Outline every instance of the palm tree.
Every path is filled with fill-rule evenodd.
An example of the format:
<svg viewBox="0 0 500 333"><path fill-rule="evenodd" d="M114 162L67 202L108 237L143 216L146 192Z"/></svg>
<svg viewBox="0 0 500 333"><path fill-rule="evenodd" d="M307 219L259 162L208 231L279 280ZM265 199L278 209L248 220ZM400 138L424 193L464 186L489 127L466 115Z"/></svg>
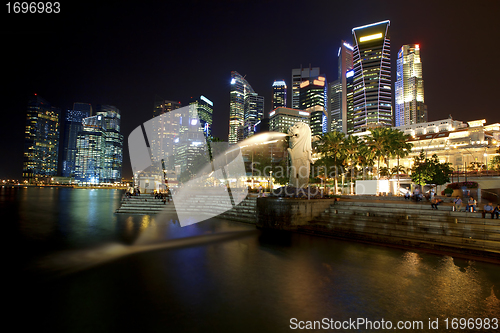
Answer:
<svg viewBox="0 0 500 333"><path fill-rule="evenodd" d="M317 143L317 149L322 155L325 160L333 160L333 166L337 169L338 162L343 160L345 155L344 148L344 144L345 134L341 132L333 131L335 132L329 132L324 134ZM335 195L338 191L338 174L336 169L334 178L335 180Z"/></svg>
<svg viewBox="0 0 500 333"><path fill-rule="evenodd" d="M351 194L353 194L353 187L352 178L355 166L356 166L359 157L360 145L360 141L358 137L357 136L349 135L344 141L344 148L346 156L346 159L348 163L348 167L351 171L351 178L350 176L351 184Z"/></svg>
<svg viewBox="0 0 500 333"><path fill-rule="evenodd" d="M374 158L377 158L377 178L380 179L380 163L382 158L387 165L387 155L389 155L390 149L390 128L384 127L379 127L370 129L370 135L366 138L367 142L367 146L369 147L373 154Z"/></svg>
<svg viewBox="0 0 500 333"><path fill-rule="evenodd" d="M399 195L399 188L400 184L399 179L399 170L401 169L400 164L400 158L408 156L411 151L413 144L406 141L411 137L409 135L405 135L403 132L396 129L393 129L391 133L391 148L393 156L397 157L397 187L398 191L397 195Z"/></svg>

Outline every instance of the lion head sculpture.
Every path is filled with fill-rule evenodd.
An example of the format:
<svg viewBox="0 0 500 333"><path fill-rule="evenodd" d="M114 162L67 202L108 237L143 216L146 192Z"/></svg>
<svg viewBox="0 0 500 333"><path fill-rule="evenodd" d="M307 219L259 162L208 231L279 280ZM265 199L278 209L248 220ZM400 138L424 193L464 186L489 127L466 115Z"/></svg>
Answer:
<svg viewBox="0 0 500 333"><path fill-rule="evenodd" d="M288 129L288 134L290 137L290 142L288 150L291 162L290 185L297 187L302 187L308 184L310 169L310 163L313 163L311 152L312 152L311 137L311 131L309 126L302 122L298 122Z"/></svg>

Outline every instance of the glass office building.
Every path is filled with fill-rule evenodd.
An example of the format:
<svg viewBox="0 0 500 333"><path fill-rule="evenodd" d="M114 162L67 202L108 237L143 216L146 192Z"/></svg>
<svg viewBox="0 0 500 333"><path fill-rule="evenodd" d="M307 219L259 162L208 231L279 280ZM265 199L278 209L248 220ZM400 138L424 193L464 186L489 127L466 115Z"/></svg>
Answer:
<svg viewBox="0 0 500 333"><path fill-rule="evenodd" d="M382 126L389 127L393 125L392 100L392 92L390 54L390 40L389 31L390 21L383 21L351 29L352 30L354 46L353 55L353 67L354 71L353 88L353 132L359 132L364 131L370 128Z"/></svg>
<svg viewBox="0 0 500 333"><path fill-rule="evenodd" d="M60 109L52 106L45 100L35 94L29 97L28 102L25 130L24 150L23 161L23 180L29 183L50 182L51 177L56 176L58 171L58 155L60 131Z"/></svg>
<svg viewBox="0 0 500 333"><path fill-rule="evenodd" d="M424 102L424 82L422 76L422 64L420 56L420 44L402 45L398 53L397 64L397 80L395 84L395 127L427 122L427 107Z"/></svg>

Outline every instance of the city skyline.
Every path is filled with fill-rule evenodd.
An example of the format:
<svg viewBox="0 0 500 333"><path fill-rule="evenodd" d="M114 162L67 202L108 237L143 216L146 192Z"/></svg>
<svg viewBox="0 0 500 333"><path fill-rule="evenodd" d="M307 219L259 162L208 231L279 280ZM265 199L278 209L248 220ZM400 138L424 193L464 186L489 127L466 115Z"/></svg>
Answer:
<svg viewBox="0 0 500 333"><path fill-rule="evenodd" d="M99 10L72 6L38 30L41 17L7 17L2 24L8 53L5 80L8 84L1 94L9 116L2 125L0 139L13 143L2 149L2 157L13 162L0 167L0 178L21 177L24 125L28 95L36 93L60 109L69 109L74 102L114 105L122 111L122 133L126 139L132 129L151 118L155 94L187 105L190 97L204 95L214 102L213 136L227 138L229 114L230 71L235 70L245 77L259 94L265 97L265 113L269 113L274 80L283 78L290 88L290 70L300 67L320 67L329 83L337 79L337 51L340 40L352 41L351 28L385 20L391 20L392 73L391 86L395 83L396 63L395 52L404 44L418 44L422 46L422 61L425 67L425 100L429 108L429 120L448 118L449 113L456 119L486 118L492 123L497 112L493 95L498 85L494 80L496 68L485 70L474 67L466 54L450 58L448 53L455 48L465 48L464 36L475 42L466 47L485 44L490 40L481 32L498 30L493 14L498 4L454 5L452 9L443 4L423 3L418 8L393 2L365 2L364 11L332 21L325 19L332 8L349 13L349 5L330 2L307 3L308 10L317 14L317 22L326 21L320 28L301 27L299 38L287 35L271 54L266 46L276 42L268 31L268 22L281 21L288 26L293 13L302 9L306 3L294 2L278 12L279 2L270 4L260 3L218 1L210 5L198 4L196 8L188 11L189 3L172 6L155 5L154 11L170 10L178 12L179 16L164 24L155 23L153 9L136 5L124 9L102 4ZM242 37L259 37L263 47L251 48L241 46L234 38L244 23L248 28ZM88 17L107 23L97 26L78 26L70 24L75 17ZM404 14L409 8L422 17L419 26L407 21ZM468 86L467 94L458 101L456 88ZM124 156L124 176L131 177L128 156ZM231 20L231 14L244 11L242 23ZM204 19L202 14L211 13L210 20ZM302 43L297 50L293 41ZM257 12L262 13L259 17L251 15ZM189 12L192 18L181 14ZM499 47L493 44L493 53ZM165 43L152 43L160 39ZM281 27L276 33L282 35Z"/></svg>

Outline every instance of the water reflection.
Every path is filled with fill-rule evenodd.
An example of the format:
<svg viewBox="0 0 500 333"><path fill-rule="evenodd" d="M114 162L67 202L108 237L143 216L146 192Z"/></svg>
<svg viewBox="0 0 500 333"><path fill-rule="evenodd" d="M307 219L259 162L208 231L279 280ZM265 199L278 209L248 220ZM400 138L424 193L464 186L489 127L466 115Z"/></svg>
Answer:
<svg viewBox="0 0 500 333"><path fill-rule="evenodd" d="M212 330L247 332L266 331L277 332L286 330L291 317L301 320L320 320L325 317L340 320L362 317L374 320L422 320L427 322L428 318L477 317L500 317L500 270L498 265L472 261L414 251L407 251L305 235L258 233L253 226L219 219L212 219L182 228L176 221L175 212L159 216L114 215L112 208L118 206L120 195L107 190L97 191L76 190L65 193L27 189L15 192L0 192L0 206L10 216L19 216L20 233L13 237L13 249L24 248L32 265L23 288L36 285L37 300L54 299L51 304L40 301L36 308L46 323L64 322L62 332L83 327L89 318L93 318L106 327L119 327L125 330L144 328L142 323L147 322L151 330L179 331L202 331L209 326ZM136 326L125 325L119 318L141 318ZM37 285L40 274L49 278L42 289ZM15 195L17 204L4 204L12 201L11 195ZM91 205L86 198L101 204ZM191 320L194 312L198 319ZM31 211L39 208L43 213ZM24 298L32 299L31 293ZM44 195L37 199L36 193ZM51 278L64 275L56 280Z"/></svg>

